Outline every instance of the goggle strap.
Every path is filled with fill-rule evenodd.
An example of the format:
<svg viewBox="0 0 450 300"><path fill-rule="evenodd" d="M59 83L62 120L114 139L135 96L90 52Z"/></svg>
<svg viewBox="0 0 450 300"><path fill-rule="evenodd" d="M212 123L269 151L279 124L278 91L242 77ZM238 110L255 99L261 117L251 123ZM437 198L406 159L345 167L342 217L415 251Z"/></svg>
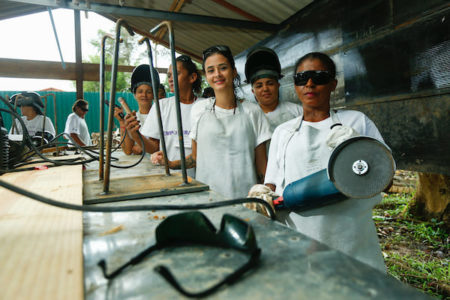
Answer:
<svg viewBox="0 0 450 300"><path fill-rule="evenodd" d="M247 262L232 273L230 274L221 281L211 287L199 292L189 292L184 289L178 282L174 276L167 267L161 265L154 268L154 270L160 274L172 287L185 296L190 297L204 297L209 295L215 291L220 287L225 284L232 284L238 280L242 275L253 267L258 263L261 252L261 249L257 248L252 252L251 256Z"/></svg>
<svg viewBox="0 0 450 300"><path fill-rule="evenodd" d="M116 270L113 272L109 274L107 274L107 269L106 262L103 258L98 264L98 265L102 270L104 277L108 279L112 279L119 275L123 270L132 265L135 265L142 261L146 256L155 250L162 248L160 245L156 244L144 250L131 259Z"/></svg>

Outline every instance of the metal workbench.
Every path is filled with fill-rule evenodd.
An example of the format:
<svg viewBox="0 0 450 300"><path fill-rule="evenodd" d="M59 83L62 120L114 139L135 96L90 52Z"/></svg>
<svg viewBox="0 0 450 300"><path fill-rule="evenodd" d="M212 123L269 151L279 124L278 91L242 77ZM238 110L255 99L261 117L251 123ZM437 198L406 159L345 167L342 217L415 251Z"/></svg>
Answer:
<svg viewBox="0 0 450 300"><path fill-rule="evenodd" d="M239 205L239 206L202 210L218 229L223 213L229 213L248 221L254 229L258 244L262 251L259 265L231 286L224 286L208 298L219 299L427 299L431 297L338 251L330 248L297 232ZM244 263L248 257L236 251L210 247L184 247L162 250L151 255L141 263L126 270L116 278L108 282L97 265L101 259L106 259L109 270L113 270L141 251L155 243L154 230L164 217L177 213L176 211L145 211L124 213L83 213L83 227L84 237L83 244L85 284L85 298L90 300L105 299L171 299L183 297L152 269L161 264L168 266L184 287L190 291L199 291L212 285ZM202 203L224 199L212 190L187 194L125 201L97 205L119 206L137 204L165 204ZM151 174L165 171L160 167L152 166L148 158L135 168L122 170L114 169L110 177ZM98 166L92 163L84 173L85 180L96 176L95 170ZM113 156L118 156L125 165L137 157L126 157L117 151ZM122 229L115 233L105 235L101 234L122 224Z"/></svg>

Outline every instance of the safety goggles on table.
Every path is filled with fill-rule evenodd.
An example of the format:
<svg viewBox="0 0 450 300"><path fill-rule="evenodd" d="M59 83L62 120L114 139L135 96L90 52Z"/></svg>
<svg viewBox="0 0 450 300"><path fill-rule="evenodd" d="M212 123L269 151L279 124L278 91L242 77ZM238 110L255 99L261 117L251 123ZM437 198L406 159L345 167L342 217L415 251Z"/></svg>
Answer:
<svg viewBox="0 0 450 300"><path fill-rule="evenodd" d="M331 75L328 71L316 71L312 70L310 71L306 71L297 73L293 76L295 85L298 86L305 86L310 78L314 84L319 85L323 85L327 84L333 79Z"/></svg>
<svg viewBox="0 0 450 300"><path fill-rule="evenodd" d="M159 250L163 248L198 244L203 245L234 249L250 255L249 260L243 265L227 276L221 281L203 291L194 293L186 291L178 282L175 277L168 268L162 265L157 266L154 270L166 279L166 281L182 294L189 297L201 297L206 296L212 293L224 284L232 284L242 275L256 265L260 256L262 250L258 247L253 229L248 223L238 218L228 214L223 215L219 231L217 231L213 225L202 212L195 211L182 213L170 216L160 223L156 229L155 233L156 239L156 244L143 251L131 259L112 273L107 274L105 260L101 260L98 264L102 269L105 278L112 279L118 275L129 266L138 264L141 261L149 254L155 250Z"/></svg>

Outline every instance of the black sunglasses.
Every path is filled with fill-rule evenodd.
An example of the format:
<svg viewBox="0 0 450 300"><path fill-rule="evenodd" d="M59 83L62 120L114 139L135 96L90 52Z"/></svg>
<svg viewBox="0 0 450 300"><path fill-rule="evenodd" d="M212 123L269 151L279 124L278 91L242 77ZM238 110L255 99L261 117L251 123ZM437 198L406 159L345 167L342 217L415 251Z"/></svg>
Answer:
<svg viewBox="0 0 450 300"><path fill-rule="evenodd" d="M212 54L215 53L219 52L226 53L230 53L231 55L231 51L229 47L225 45L217 45L210 47L203 51L203 60L204 60Z"/></svg>
<svg viewBox="0 0 450 300"><path fill-rule="evenodd" d="M303 71L305 72L300 72L296 74L293 76L295 85L298 86L305 86L310 78L314 84L319 85L324 85L329 83L333 78L329 72L327 71Z"/></svg>
<svg viewBox="0 0 450 300"><path fill-rule="evenodd" d="M149 254L155 250L159 250L167 247L171 247L196 244L235 249L250 255L249 261L237 269L218 283L203 291L197 292L188 292L180 285L168 268L162 265L157 266L153 269L166 279L169 284L182 294L189 297L203 297L212 293L222 285L234 283L239 277L256 265L259 259L261 252L257 245L255 235L251 226L246 222L238 218L228 214L223 215L220 228L218 233L213 225L202 212L195 211L191 212L182 213L170 216L160 223L156 229L155 233L156 239L156 244L151 246L134 257L115 271L109 274L106 271L106 264L105 260L101 260L98 264L101 268L105 278L112 279L118 275L126 268L131 265L136 265L141 261Z"/></svg>
<svg viewBox="0 0 450 300"><path fill-rule="evenodd" d="M81 110L85 112L88 112L89 110L89 109L82 107L80 107Z"/></svg>

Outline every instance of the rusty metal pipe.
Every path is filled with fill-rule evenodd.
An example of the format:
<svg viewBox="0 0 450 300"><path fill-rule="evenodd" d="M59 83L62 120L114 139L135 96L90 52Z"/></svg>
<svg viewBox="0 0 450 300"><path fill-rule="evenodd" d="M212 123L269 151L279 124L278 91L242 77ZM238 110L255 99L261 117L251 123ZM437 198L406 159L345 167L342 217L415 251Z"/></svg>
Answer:
<svg viewBox="0 0 450 300"><path fill-rule="evenodd" d="M104 116L105 94L104 88L105 84L105 54L106 40L107 38L114 39L114 37L108 34L105 34L102 39L101 46L101 59L99 68L100 80L100 88L99 86L100 94L99 104L100 106L100 115L99 119L100 123L99 149L99 181L104 180L104 120Z"/></svg>
<svg viewBox="0 0 450 300"><path fill-rule="evenodd" d="M111 162L112 136L113 123L115 103L117 74L120 40L120 31L122 26L126 28L130 35L134 35L134 33L126 23L123 19L118 19L116 23L116 29L114 55L112 64L111 77L111 83L109 113L108 118L107 139L106 148L105 167L104 171L103 192L105 194L109 193L110 174Z"/></svg>
<svg viewBox="0 0 450 300"><path fill-rule="evenodd" d="M12 124L11 133L14 134L15 134L16 128L16 124L14 115L12 115ZM14 100L14 112L16 112L17 108L17 103L20 98L24 98L23 97L22 95L17 95Z"/></svg>
<svg viewBox="0 0 450 300"><path fill-rule="evenodd" d="M45 145L44 144L44 140L45 126L47 114L47 98L46 96L42 97L41 95L41 98L44 98L44 113L43 124L41 138L42 136L41 142L41 146Z"/></svg>
<svg viewBox="0 0 450 300"><path fill-rule="evenodd" d="M158 95L159 88L156 84L156 80L152 71L154 68L153 64L153 60L151 46L149 39L145 37L139 41L139 44L146 43L148 52L151 79L154 98L155 102L158 121L158 125L160 136L160 145L164 155L165 167L166 176L170 176L170 171L168 163L168 159L164 134L161 114Z"/></svg>
<svg viewBox="0 0 450 300"><path fill-rule="evenodd" d="M150 33L154 35L162 26L166 26L168 28L169 36L169 43L171 52L171 56L172 68L173 72L172 74L174 82L174 90L175 96L177 119L178 133L180 153L181 168L182 172L183 180L184 184L188 184L186 168L185 154L183 133L181 113L181 109L179 95L178 76L177 71L177 67L175 55L175 45L173 28L171 22L167 21L163 21L152 29L151 28Z"/></svg>
<svg viewBox="0 0 450 300"><path fill-rule="evenodd" d="M46 97L51 96L53 97L54 116L54 122L55 132L55 136L59 135L58 134L57 116L57 111L56 96L54 93L50 93L46 95ZM55 146L56 156L59 156L58 142Z"/></svg>
<svg viewBox="0 0 450 300"><path fill-rule="evenodd" d="M53 98L54 115L54 119L55 135L56 136L58 135L57 116L56 99L56 95L53 93L48 93L48 94L41 96L41 98L45 98L45 112L44 117L43 132L45 132L45 121L47 102L49 96L52 96ZM57 140L55 146L56 156L59 156L59 152L58 143Z"/></svg>

